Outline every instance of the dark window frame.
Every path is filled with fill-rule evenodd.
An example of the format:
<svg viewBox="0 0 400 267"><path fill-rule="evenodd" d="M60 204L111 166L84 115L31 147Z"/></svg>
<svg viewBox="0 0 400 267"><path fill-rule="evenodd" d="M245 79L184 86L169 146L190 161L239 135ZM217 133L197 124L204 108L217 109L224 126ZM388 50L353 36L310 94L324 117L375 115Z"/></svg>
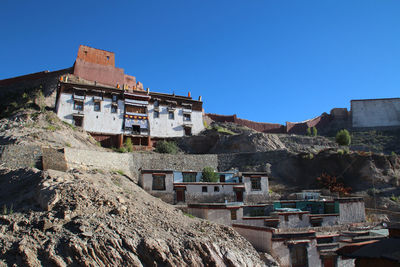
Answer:
<svg viewBox="0 0 400 267"><path fill-rule="evenodd" d="M96 112L101 112L101 101L94 101L94 105L93 110Z"/></svg>
<svg viewBox="0 0 400 267"><path fill-rule="evenodd" d="M261 191L261 179L259 178L250 178L251 186L251 191Z"/></svg>
<svg viewBox="0 0 400 267"><path fill-rule="evenodd" d="M118 106L114 104L112 104L111 107L111 113L118 113Z"/></svg>
<svg viewBox="0 0 400 267"><path fill-rule="evenodd" d="M168 114L168 119L173 120L175 119L175 115L174 111L169 111Z"/></svg>
<svg viewBox="0 0 400 267"><path fill-rule="evenodd" d="M202 193L207 193L208 191L208 187L206 186L202 186Z"/></svg>
<svg viewBox="0 0 400 267"><path fill-rule="evenodd" d="M84 102L80 100L74 100L73 110L74 108L74 110L83 111L84 109ZM79 102L81 105L78 105ZM78 108L79 107L81 108Z"/></svg>
<svg viewBox="0 0 400 267"><path fill-rule="evenodd" d="M166 175L160 174L153 174L152 177L153 178L152 183L152 190L157 191L165 191L166 189L166 182L165 184Z"/></svg>
<svg viewBox="0 0 400 267"><path fill-rule="evenodd" d="M182 172L182 181L185 182L196 182L196 179L197 173L187 172Z"/></svg>
<svg viewBox="0 0 400 267"><path fill-rule="evenodd" d="M183 114L183 121L191 121L191 115L189 114Z"/></svg>
<svg viewBox="0 0 400 267"><path fill-rule="evenodd" d="M158 110L154 110L153 118L154 117L155 118L159 118L159 116L160 114Z"/></svg>

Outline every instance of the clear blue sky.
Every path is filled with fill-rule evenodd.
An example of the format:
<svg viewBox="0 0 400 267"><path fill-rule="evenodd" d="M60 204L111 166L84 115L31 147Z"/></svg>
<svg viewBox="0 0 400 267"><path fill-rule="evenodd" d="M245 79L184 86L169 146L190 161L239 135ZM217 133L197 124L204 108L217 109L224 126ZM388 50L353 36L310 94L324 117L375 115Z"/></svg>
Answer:
<svg viewBox="0 0 400 267"><path fill-rule="evenodd" d="M335 107L350 107L350 99L399 97L400 79L400 1L302 0L241 0L207 0L63 1L28 1L2 0L0 11L1 54L0 79L45 70L55 70L72 66L80 44L115 52L117 66L125 69L126 73L133 75L147 87L154 91L182 94L191 91L193 97L203 96L205 112L221 114L236 114L240 117L257 121L281 123L288 121L300 121L314 117Z"/></svg>

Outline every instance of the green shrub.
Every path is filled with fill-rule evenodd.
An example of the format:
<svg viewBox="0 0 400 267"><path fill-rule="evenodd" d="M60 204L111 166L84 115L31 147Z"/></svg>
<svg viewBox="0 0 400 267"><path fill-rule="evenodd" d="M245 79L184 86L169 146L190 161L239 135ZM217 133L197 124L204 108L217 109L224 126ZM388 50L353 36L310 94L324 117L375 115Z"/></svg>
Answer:
<svg viewBox="0 0 400 267"><path fill-rule="evenodd" d="M315 136L313 137L317 136L318 132L316 127L315 126L311 128L312 132L312 136Z"/></svg>
<svg viewBox="0 0 400 267"><path fill-rule="evenodd" d="M39 108L41 112L44 112L46 107L45 100L45 98L43 94L42 90L38 90L35 96L35 101Z"/></svg>
<svg viewBox="0 0 400 267"><path fill-rule="evenodd" d="M127 152L133 152L133 146L131 138L128 137L125 142L124 147L126 148Z"/></svg>
<svg viewBox="0 0 400 267"><path fill-rule="evenodd" d="M400 197L396 196L393 194L392 195L390 198L392 201L396 202L400 202Z"/></svg>
<svg viewBox="0 0 400 267"><path fill-rule="evenodd" d="M308 127L306 131L306 135L309 136L311 136L311 128Z"/></svg>
<svg viewBox="0 0 400 267"><path fill-rule="evenodd" d="M69 127L73 130L76 130L76 126L67 122L63 121L62 122L62 123Z"/></svg>
<svg viewBox="0 0 400 267"><path fill-rule="evenodd" d="M173 154L177 154L179 150L179 149L175 142L170 141L166 141L162 140L164 141L158 141L156 144L156 146L155 151L159 153Z"/></svg>
<svg viewBox="0 0 400 267"><path fill-rule="evenodd" d="M183 214L188 217L191 218L196 218L194 215L187 213L184 212Z"/></svg>
<svg viewBox="0 0 400 267"><path fill-rule="evenodd" d="M214 125L213 128L215 130L219 133L221 133L229 135L235 135L237 134L232 131L226 128L216 125Z"/></svg>
<svg viewBox="0 0 400 267"><path fill-rule="evenodd" d="M202 172L202 176L201 181L204 182L218 182L219 180L219 176L212 167L205 167Z"/></svg>
<svg viewBox="0 0 400 267"><path fill-rule="evenodd" d="M350 145L351 141L351 137L349 132L345 129L341 130L336 134L336 142L340 145L346 146Z"/></svg>
<svg viewBox="0 0 400 267"><path fill-rule="evenodd" d="M112 150L119 153L126 153L127 151L125 147L115 148L113 146Z"/></svg>

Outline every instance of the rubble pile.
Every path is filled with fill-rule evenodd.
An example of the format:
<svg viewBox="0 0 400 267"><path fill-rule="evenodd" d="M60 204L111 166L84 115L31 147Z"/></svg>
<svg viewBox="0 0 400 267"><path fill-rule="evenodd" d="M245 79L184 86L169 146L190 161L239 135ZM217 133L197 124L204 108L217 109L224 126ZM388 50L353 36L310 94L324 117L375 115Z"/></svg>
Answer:
<svg viewBox="0 0 400 267"><path fill-rule="evenodd" d="M61 172L50 170L44 172L34 168L14 169L0 168L0 205L1 209L0 224L0 265L26 265L31 266L46 265L65 266L69 265L102 266L153 266L157 265L174 266L199 266L203 265L222 266L264 266L256 250L243 238L230 228L187 216L180 211L156 198L149 195L119 171L109 172L98 170L84 172L76 170Z"/></svg>

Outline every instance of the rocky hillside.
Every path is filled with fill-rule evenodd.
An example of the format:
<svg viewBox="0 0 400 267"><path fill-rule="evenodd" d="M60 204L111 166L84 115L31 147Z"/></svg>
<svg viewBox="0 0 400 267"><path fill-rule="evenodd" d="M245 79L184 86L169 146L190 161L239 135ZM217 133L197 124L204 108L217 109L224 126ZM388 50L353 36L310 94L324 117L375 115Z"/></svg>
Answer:
<svg viewBox="0 0 400 267"><path fill-rule="evenodd" d="M0 120L0 146L9 145L19 145L23 146L30 145L35 145L58 147L74 147L88 149L93 149L97 150L101 149L93 138L83 130L67 123L62 122L53 111L40 111L33 109L25 109L14 113L9 117L4 118Z"/></svg>
<svg viewBox="0 0 400 267"><path fill-rule="evenodd" d="M75 170L66 173L48 170L44 172L36 169L22 169L14 170L2 168L0 172L0 203L1 211L4 215L0 215L0 265L35 266L157 266L263 266L260 256L247 241L230 228L214 224L207 221L188 217L180 211L145 192L127 177L118 171L111 173L100 171L83 172Z"/></svg>
<svg viewBox="0 0 400 267"><path fill-rule="evenodd" d="M180 138L175 139L180 148L187 153L201 154L212 153L220 154L227 153L264 152L278 150L286 150L293 153L310 152L314 153L327 148L337 147L336 143L327 138L320 136L313 137L298 135L274 134L267 134L258 132L249 128L232 123L220 123L214 122L200 135L196 136Z"/></svg>

